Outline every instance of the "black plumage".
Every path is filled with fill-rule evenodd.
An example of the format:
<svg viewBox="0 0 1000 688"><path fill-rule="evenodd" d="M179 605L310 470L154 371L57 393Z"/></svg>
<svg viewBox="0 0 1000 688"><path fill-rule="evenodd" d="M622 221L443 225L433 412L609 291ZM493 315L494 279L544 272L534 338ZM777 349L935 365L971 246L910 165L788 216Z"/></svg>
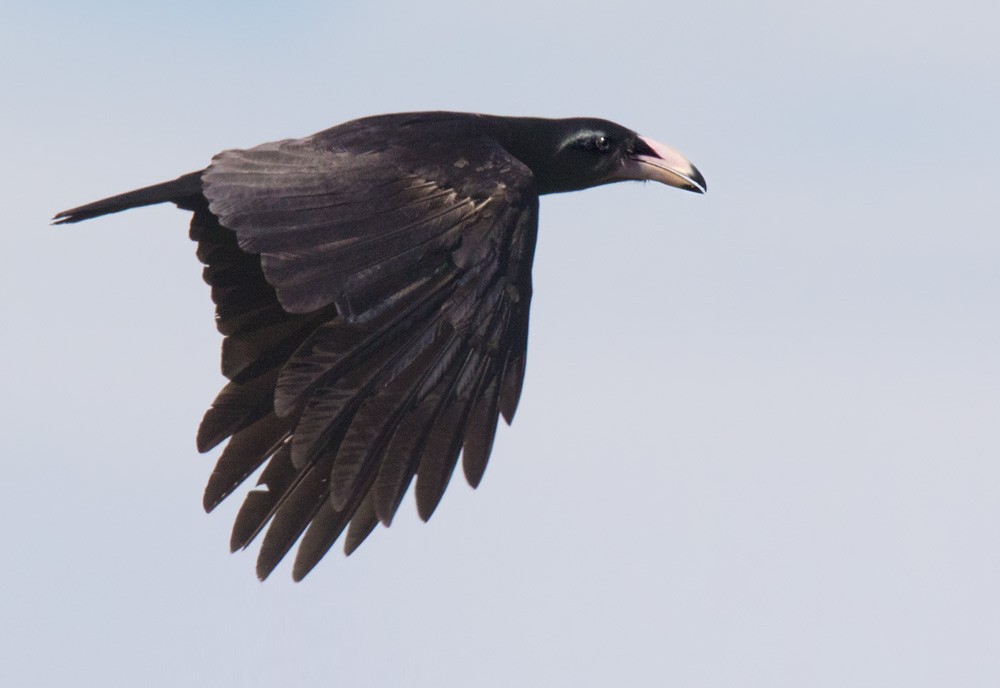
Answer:
<svg viewBox="0 0 1000 688"><path fill-rule="evenodd" d="M207 484L203 504L209 512L265 463L257 488L249 492L234 524L231 547L244 548L266 528L257 568L264 579L301 537L293 574L301 580L346 530L345 551L350 554L380 522L388 526L413 480L419 516L428 520L438 505L461 456L466 480L475 487L482 480L500 415L510 424L517 407L524 374L539 196L628 179L651 179L689 190L704 191L705 181L694 167L674 151L611 122L595 119L548 120L437 112L388 115L352 121L306 138L219 153L205 170L57 214L56 223L74 222L143 205L170 202L193 212L190 232L215 303L217 327L223 335L222 373L230 380L206 413L196 438L200 452L229 440Z"/></svg>

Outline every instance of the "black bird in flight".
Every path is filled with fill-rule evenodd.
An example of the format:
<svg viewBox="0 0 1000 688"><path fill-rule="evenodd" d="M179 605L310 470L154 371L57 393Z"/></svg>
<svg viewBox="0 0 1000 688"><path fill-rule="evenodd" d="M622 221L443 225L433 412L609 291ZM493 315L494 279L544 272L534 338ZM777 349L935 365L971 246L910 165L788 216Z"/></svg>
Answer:
<svg viewBox="0 0 1000 688"><path fill-rule="evenodd" d="M540 195L577 190L623 180L650 180L701 193L707 184L696 168L676 151L609 121L589 118L543 119L432 112L384 115L355 120L310 136L219 153L204 170L59 213L56 223L71 223L136 207L169 202L194 213L190 228L216 307L216 323L223 336L222 371L229 380L206 413L196 436L201 453L229 438L205 489L204 507L209 512L266 462L256 488L248 493L234 524L231 549L245 548L269 523L257 561L256 575L265 579L301 536L292 576L299 581L312 569L347 528L345 551L350 555L380 522L388 527L414 476L418 515L427 521L437 506L461 454L467 481L475 488L484 474L500 414L510 424L518 404L525 367L533 259Z"/></svg>

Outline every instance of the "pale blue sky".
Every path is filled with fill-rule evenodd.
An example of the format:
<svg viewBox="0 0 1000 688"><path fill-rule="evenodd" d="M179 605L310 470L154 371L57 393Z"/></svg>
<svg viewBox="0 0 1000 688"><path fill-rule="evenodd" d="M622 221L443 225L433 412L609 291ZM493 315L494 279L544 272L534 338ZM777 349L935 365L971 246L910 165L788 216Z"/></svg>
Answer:
<svg viewBox="0 0 1000 688"><path fill-rule="evenodd" d="M6 554L0 576L0 685L411 686L996 686L1000 680L1000 233L997 229L1000 11L984 2L848 2L833 3L301 3L39 3L0 10L5 242L0 255L7 393L0 400L6 449L0 531ZM217 150L307 134L356 116L424 108L532 115L608 117L684 151L706 175L711 193L702 197L650 184L624 184L543 199L526 385L517 420L501 434L479 491L455 481L429 525L419 524L412 501L349 560L334 552L300 585L284 564L263 586L253 576L253 554L228 555L228 534L239 497L206 517L199 501L214 458L194 451L196 424L222 382L211 305L180 210L153 207L62 229L46 225L56 211L203 167Z"/></svg>

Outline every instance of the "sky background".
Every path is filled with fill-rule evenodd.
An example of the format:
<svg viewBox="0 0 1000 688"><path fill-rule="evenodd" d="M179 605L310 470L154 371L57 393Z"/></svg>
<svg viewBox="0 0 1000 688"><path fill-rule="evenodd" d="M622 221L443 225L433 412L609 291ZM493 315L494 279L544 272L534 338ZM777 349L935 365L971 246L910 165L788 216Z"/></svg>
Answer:
<svg viewBox="0 0 1000 688"><path fill-rule="evenodd" d="M93 2L5 3L0 11L3 239L0 255L3 469L0 505L0 686L700 686L822 687L1000 686L1000 232L998 226L1000 71L996 6L981 2L510 2ZM197 455L194 430L222 382L211 303L187 234L188 214L164 205L64 228L47 226L54 212L201 168L219 150L304 135L368 113L450 109L518 115L607 117L684 151L705 174L711 191L703 197L652 184L623 184L542 199L527 378L515 425L501 429L485 479L476 492L456 479L429 525L420 524L410 495L390 530L381 529L349 560L334 550L302 584L292 584L288 561L263 585L253 574L254 553L228 554L228 536L240 495L206 517L200 496L216 455Z"/></svg>

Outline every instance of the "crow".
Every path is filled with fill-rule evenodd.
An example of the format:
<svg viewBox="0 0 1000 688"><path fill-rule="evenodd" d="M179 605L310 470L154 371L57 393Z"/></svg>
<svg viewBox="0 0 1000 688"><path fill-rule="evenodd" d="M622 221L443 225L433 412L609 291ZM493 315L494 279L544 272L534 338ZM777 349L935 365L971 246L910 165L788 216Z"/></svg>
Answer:
<svg viewBox="0 0 1000 688"><path fill-rule="evenodd" d="M345 552L350 555L380 522L388 527L414 477L418 513L425 522L436 509L461 455L466 480L475 488L483 477L500 415L510 424L518 404L525 368L539 195L577 190L624 180L650 180L704 194L704 176L678 152L614 123L596 118L550 119L423 111L357 119L301 139L288 139L216 155L204 170L58 213L54 223L72 223L141 206L169 202L193 213L190 229L216 308L216 324L223 337L222 372L229 381L206 412L196 437L202 453L229 439L205 488L204 507L209 512L263 464L257 487L248 493L232 528L231 549L245 548L266 528L255 569L263 581L301 537L292 573L296 581L308 574L346 529Z"/></svg>

